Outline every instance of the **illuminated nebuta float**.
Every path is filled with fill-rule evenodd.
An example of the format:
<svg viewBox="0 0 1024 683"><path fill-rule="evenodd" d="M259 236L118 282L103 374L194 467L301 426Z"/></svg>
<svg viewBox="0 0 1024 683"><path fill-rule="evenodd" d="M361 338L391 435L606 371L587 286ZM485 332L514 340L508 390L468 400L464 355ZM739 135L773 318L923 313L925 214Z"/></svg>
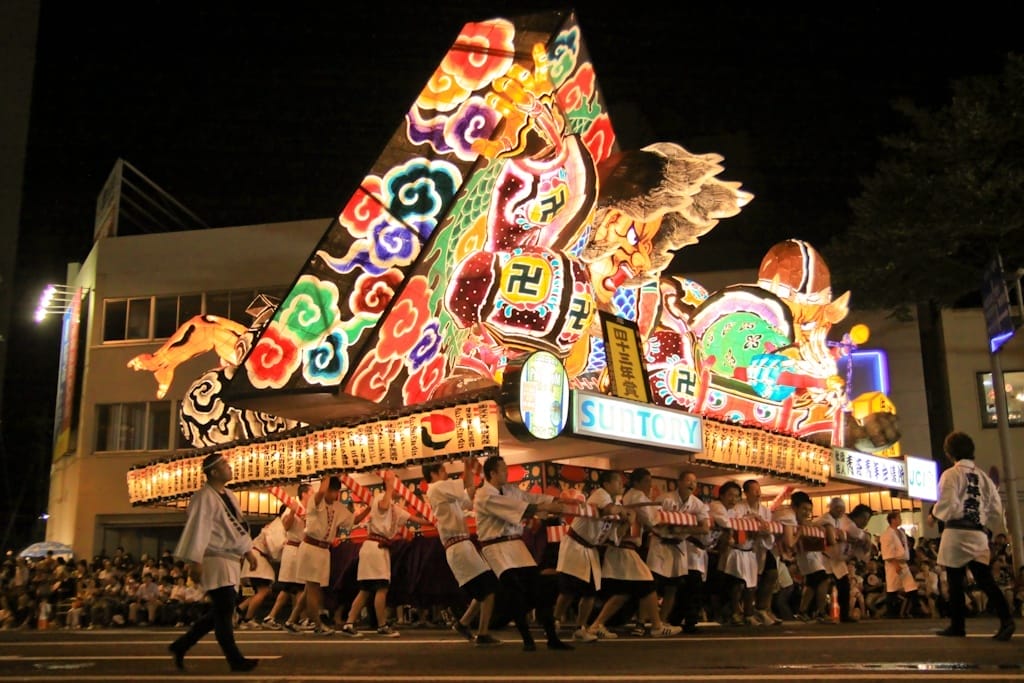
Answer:
<svg viewBox="0 0 1024 683"><path fill-rule="evenodd" d="M563 363L574 389L601 390L608 382L599 311L636 323L643 346L653 402L819 442L883 447L896 441L895 416L875 406L854 420L835 358L853 346L826 340L831 327L847 315L848 294L833 300L828 269L811 246L793 239L772 247L762 263L757 283L741 284L711 294L692 280L664 273L676 253L740 210L753 197L736 182L721 180L722 156L693 153L674 143L658 142L638 150L620 150L574 15L559 12L517 20L497 19L467 24L409 110L384 151L323 236L280 305L253 327L222 325L240 344L232 354L200 341L217 335L177 335L152 357L132 359L131 368L155 371L162 392L169 383L168 368L192 355L218 349L222 363L192 386L184 403L182 426L196 447L270 434L299 424L231 406L231 398L262 392L353 397L381 412L410 409L433 401L471 401L482 389L499 386L509 361L539 349L554 353Z"/></svg>

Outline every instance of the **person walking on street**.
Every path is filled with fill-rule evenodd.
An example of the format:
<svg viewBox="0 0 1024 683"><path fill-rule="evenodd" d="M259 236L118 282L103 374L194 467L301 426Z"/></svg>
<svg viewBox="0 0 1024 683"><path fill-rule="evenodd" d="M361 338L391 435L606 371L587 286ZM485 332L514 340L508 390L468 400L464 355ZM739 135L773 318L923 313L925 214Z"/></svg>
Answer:
<svg viewBox="0 0 1024 683"><path fill-rule="evenodd" d="M351 637L361 637L362 633L356 630L355 625L363 608L371 601L377 624L376 634L386 637L399 637L400 633L388 624L386 618L386 603L392 576L390 547L394 538L410 519L419 524L429 524L424 518L413 515L398 503L401 499L395 489L395 474L388 470L383 473L383 489L375 494L368 508L367 537L361 545L358 556L357 579L359 591L351 606L346 620L341 629L342 634Z"/></svg>
<svg viewBox="0 0 1024 683"><path fill-rule="evenodd" d="M305 608L305 585L296 578L296 571L300 546L305 534L305 512L314 494L311 484L303 483L298 486L297 496L302 506L302 516L290 508L283 514L282 521L286 536L285 544L282 549L278 576L279 592L269 613L262 622L262 627L269 630L281 630L284 625L276 619L278 614L290 604L296 620L299 614L303 613ZM295 621L287 616L285 621Z"/></svg>
<svg viewBox="0 0 1024 683"><path fill-rule="evenodd" d="M475 473L476 459L468 456L464 461L463 480L449 479L444 463L422 465L422 472L427 484L426 499L436 517L439 537L445 549L446 559L458 584L471 598L471 604L462 617L455 622L453 629L479 646L501 644L499 640L490 635L489 626L493 614L498 583L498 579L473 542L467 526L465 512L473 507L472 500L476 490ZM469 622L474 611L479 613L478 629L474 638Z"/></svg>
<svg viewBox="0 0 1024 683"><path fill-rule="evenodd" d="M885 568L886 598L886 616L890 618L899 618L901 614L899 595L900 591L904 592L911 606L910 614L913 614L918 602L918 585L909 564L910 557L908 540L904 531L900 526L902 515L900 511L890 511L887 516L888 527L880 536L881 555Z"/></svg>
<svg viewBox="0 0 1024 683"><path fill-rule="evenodd" d="M250 671L258 665L258 659L244 657L235 643L233 624L242 560L248 561L250 569L256 569L257 562L248 525L242 516L237 498L225 486L233 477L231 466L221 453L214 453L203 458L202 469L208 481L189 501L186 524L173 555L187 562L189 576L196 581L201 581L212 604L211 609L169 646L177 668L183 671L185 656L189 649L212 630L232 671L241 672Z"/></svg>
<svg viewBox="0 0 1024 683"><path fill-rule="evenodd" d="M494 572L513 604L515 625L522 638L524 651L536 651L535 641L530 633L527 615L531 609L536 608L538 619L542 624L547 640L547 648L554 650L573 650L573 646L558 639L551 605L540 604L540 570L534 557L522 539L524 528L523 523L538 513L562 514L566 507L549 495L529 493L508 483L508 466L500 456L494 455L485 460L483 470L485 482L477 489L474 504L477 520L477 532L483 555Z"/></svg>
<svg viewBox="0 0 1024 683"><path fill-rule="evenodd" d="M340 528L347 532L367 514L366 509L354 518L351 510L339 501L342 483L338 476L324 476L310 506L307 510L305 534L299 551L295 578L305 583L305 611L308 619L314 624L313 634L327 636L334 634L334 630L324 624L321 618L322 588L330 583L330 547ZM286 629L295 632L299 629L294 621L295 613L293 609L293 617L285 625Z"/></svg>
<svg viewBox="0 0 1024 683"><path fill-rule="evenodd" d="M990 548L985 530L985 526L1001 528L1005 527L1002 503L997 488L991 480L975 463L975 444L968 434L954 431L947 436L944 443L944 453L954 465L942 473L939 482L939 498L932 510L932 515L943 524L940 540L937 562L946 568L949 591L950 626L936 634L948 637L964 637L966 633L966 610L964 590L965 577L968 570L985 593L1000 619L1000 625L993 638L1000 641L1010 641L1015 630L1015 622L1005 597L996 584L990 570Z"/></svg>
<svg viewBox="0 0 1024 683"><path fill-rule="evenodd" d="M610 517L619 515L623 510L615 501L623 492L623 481L621 473L614 471L602 471L599 476L598 485L590 495L585 504L596 509L598 516L579 515L574 518L568 530L567 536L560 544L556 570L558 579L559 591L554 610L556 621L564 620L574 602L578 604L578 627L573 634L574 641L593 642L599 639L587 630L597 593L601 588L601 559L599 550L609 538L613 525Z"/></svg>

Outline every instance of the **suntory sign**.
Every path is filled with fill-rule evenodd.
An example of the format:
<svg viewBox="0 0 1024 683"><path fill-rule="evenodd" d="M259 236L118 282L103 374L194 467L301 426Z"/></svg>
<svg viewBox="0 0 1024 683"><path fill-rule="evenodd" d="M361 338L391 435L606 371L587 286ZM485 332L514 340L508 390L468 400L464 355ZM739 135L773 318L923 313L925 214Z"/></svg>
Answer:
<svg viewBox="0 0 1024 683"><path fill-rule="evenodd" d="M572 429L574 434L632 443L637 443L671 449L698 452L703 450L701 418L682 411L576 390L573 394Z"/></svg>

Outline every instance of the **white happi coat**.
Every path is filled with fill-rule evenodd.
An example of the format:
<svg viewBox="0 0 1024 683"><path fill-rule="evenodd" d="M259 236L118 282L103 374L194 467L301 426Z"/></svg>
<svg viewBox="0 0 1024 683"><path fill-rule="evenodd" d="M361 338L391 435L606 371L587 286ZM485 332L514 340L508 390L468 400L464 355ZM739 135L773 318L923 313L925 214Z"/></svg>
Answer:
<svg viewBox="0 0 1024 683"><path fill-rule="evenodd" d="M530 505L553 501L553 496L526 492L511 484L505 484L500 491L489 482L485 482L476 492L474 503L477 522L477 535L480 542L505 536L521 536L523 532L522 521ZM482 553L491 568L499 578L504 571L514 568L536 566L536 561L522 539L483 546Z"/></svg>
<svg viewBox="0 0 1024 683"><path fill-rule="evenodd" d="M588 548L567 534L560 543L556 571L574 576L584 582L589 582L592 576L596 588L601 589L601 558L597 547ZM613 522L599 518L576 516L571 525L572 530L586 541L596 546L604 545L611 532ZM609 492L602 487L598 487L589 496L586 503L600 510L615 504Z"/></svg>
<svg viewBox="0 0 1024 683"><path fill-rule="evenodd" d="M269 548L267 539L268 523L263 529L259 535L253 540L253 548L256 552L257 565L255 569L250 569L248 563L244 561L241 571L241 579L256 578L272 581L276 580L276 574L275 569L269 558Z"/></svg>
<svg viewBox="0 0 1024 683"><path fill-rule="evenodd" d="M774 534L770 532L756 532L754 542L754 550L757 562L757 571L759 575L763 572L767 555L774 548L776 539ZM752 506L748 501L744 500L743 503L748 511L753 513L758 517L766 522L772 522L772 513L769 507L763 503L758 503L756 507Z"/></svg>
<svg viewBox="0 0 1024 683"><path fill-rule="evenodd" d="M946 522L965 520L997 530L1005 528L1004 512L998 490L987 474L978 468L973 460L963 459L944 472L939 479L939 498L932 509L932 514L936 519ZM941 534L937 563L943 566L957 568L962 567L973 561L990 564L990 548L987 536L983 530L953 529L947 526Z"/></svg>
<svg viewBox="0 0 1024 683"><path fill-rule="evenodd" d="M211 485L206 484L191 497L188 507L186 523L174 553L175 556L190 562L201 563L202 567L201 582L206 590L239 585L242 556L252 548L252 540L248 528L242 519L237 497L229 490L224 491L234 508L235 515L231 514L224 499Z"/></svg>
<svg viewBox="0 0 1024 683"><path fill-rule="evenodd" d="M796 546L795 557L797 566L801 574L805 577L815 572L826 570L823 553L819 550L810 550L804 545L817 544L819 539L813 539L805 542L804 538L798 538ZM776 517L777 521L785 524L800 525L792 508L785 508Z"/></svg>
<svg viewBox="0 0 1024 683"><path fill-rule="evenodd" d="M305 535L324 542L332 542L337 535L338 529L350 530L353 524L354 516L348 508L337 501L328 505L325 498L321 498L320 503L311 505L307 510L305 529ZM299 547L296 575L298 582L313 582L325 587L330 581L330 550L304 542Z"/></svg>
<svg viewBox="0 0 1024 683"><path fill-rule="evenodd" d="M282 583L301 583L296 575L296 571L300 544L305 534L305 519L297 515L290 509L284 514L293 516L292 526L286 530L286 543L282 550L278 577L278 581Z"/></svg>
<svg viewBox="0 0 1024 683"><path fill-rule="evenodd" d="M630 546L640 547L643 539L643 529L652 527L654 518L650 507L636 507L638 525L633 527L620 523L613 528L611 537L614 544L606 547L602 567L602 576L611 579L634 581L653 581L653 576L650 569L637 550ZM637 489L631 489L624 494L622 501L623 506L650 501L647 495Z"/></svg>
<svg viewBox="0 0 1024 683"><path fill-rule="evenodd" d="M411 515L405 508L391 501L391 491L379 491L374 495L367 521L368 533L390 540L405 526ZM360 547L357 580L391 580L391 556L389 547L369 538ZM391 503L383 512L379 506L386 496Z"/></svg>
<svg viewBox="0 0 1024 683"><path fill-rule="evenodd" d="M894 528L890 526L880 536L881 555L884 562L887 592L896 592L902 590L909 592L917 589L917 583L909 566L910 555L909 548L905 533L898 527Z"/></svg>
<svg viewBox="0 0 1024 683"><path fill-rule="evenodd" d="M688 573L686 542L674 543L661 542L663 538L675 538L670 525L655 524L649 537L649 546L646 560L649 567L653 573L668 578L676 578L684 576ZM665 493L657 500L661 505L660 509L668 511L681 511L683 506L678 490Z"/></svg>
<svg viewBox="0 0 1024 683"><path fill-rule="evenodd" d="M472 509L473 503L466 490L464 482L457 478L433 482L427 486L426 499L438 520L436 524L441 543L447 543L450 539L470 536L465 517L465 511ZM458 584L462 586L483 573L491 569L471 540L450 545L445 551L447 561Z"/></svg>
<svg viewBox="0 0 1024 683"><path fill-rule="evenodd" d="M719 561L720 567L724 573L743 580L747 588L755 588L757 584L758 561L754 546L756 531L736 531L733 544L722 553ZM709 515L717 526L731 528L730 519L738 519L748 515L749 509L744 501L737 502L732 508L726 509L720 501L714 501L709 507Z"/></svg>
<svg viewBox="0 0 1024 683"><path fill-rule="evenodd" d="M842 578L848 574L847 559L850 544L837 536L835 544L826 546L822 554L823 565L827 572L838 578ZM830 526L838 530L846 530L842 523L844 519L849 520L845 514L838 520L826 512L814 520L813 524L822 527Z"/></svg>

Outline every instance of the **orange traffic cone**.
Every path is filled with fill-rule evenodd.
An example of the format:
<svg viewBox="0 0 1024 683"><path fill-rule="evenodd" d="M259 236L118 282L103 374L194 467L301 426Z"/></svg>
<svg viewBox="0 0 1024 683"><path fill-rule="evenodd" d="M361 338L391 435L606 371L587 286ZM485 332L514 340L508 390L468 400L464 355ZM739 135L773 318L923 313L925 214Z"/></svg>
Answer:
<svg viewBox="0 0 1024 683"><path fill-rule="evenodd" d="M49 602L44 601L39 605L37 625L37 629L41 631L49 629L49 618L52 607Z"/></svg>
<svg viewBox="0 0 1024 683"><path fill-rule="evenodd" d="M840 609L838 592L837 588L833 585L831 592L830 619L834 622L838 623L840 619Z"/></svg>

